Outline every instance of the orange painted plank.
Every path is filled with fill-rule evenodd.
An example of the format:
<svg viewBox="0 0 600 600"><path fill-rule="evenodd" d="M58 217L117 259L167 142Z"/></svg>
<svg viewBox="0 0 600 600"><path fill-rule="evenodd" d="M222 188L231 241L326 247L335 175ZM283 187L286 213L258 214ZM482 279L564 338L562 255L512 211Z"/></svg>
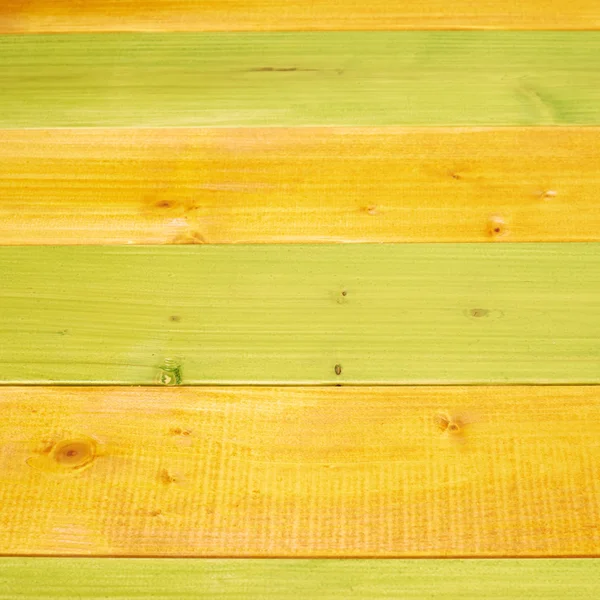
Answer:
<svg viewBox="0 0 600 600"><path fill-rule="evenodd" d="M0 32L137 31L253 31L319 30L484 29L596 29L600 27L600 7L596 0L528 0L522 3L511 0L456 0L450 5L446 0L422 0L418 2L379 0L364 2L357 0L293 0L289 1L259 0L85 0L3 0L0 10Z"/></svg>
<svg viewBox="0 0 600 600"><path fill-rule="evenodd" d="M0 395L0 554L29 555L194 556L418 556L600 556L600 387L499 387L192 388L88 388L2 387Z"/></svg>
<svg viewBox="0 0 600 600"><path fill-rule="evenodd" d="M600 239L600 128L420 128L112 129L0 130L0 244L107 244L369 242L596 241Z"/></svg>

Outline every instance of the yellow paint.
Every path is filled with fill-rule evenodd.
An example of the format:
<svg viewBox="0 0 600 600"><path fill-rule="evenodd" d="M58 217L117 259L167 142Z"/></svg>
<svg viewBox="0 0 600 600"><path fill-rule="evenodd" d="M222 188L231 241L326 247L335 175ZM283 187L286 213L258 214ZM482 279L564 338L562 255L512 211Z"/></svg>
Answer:
<svg viewBox="0 0 600 600"><path fill-rule="evenodd" d="M0 244L98 244L362 242L595 241L600 240L600 212L598 208L600 137L599 128L512 128L490 129L439 128L322 128L212 129L0 130Z"/></svg>
<svg viewBox="0 0 600 600"><path fill-rule="evenodd" d="M600 27L600 9L596 0L529 0L520 3L513 0L455 0L450 6L446 0L422 0L418 2L379 0L364 2L357 0L293 0L284 2L273 0L144 0L62 0L58 2L51 0L3 0L0 10L0 32L137 31L144 31L331 30L458 29L592 29Z"/></svg>
<svg viewBox="0 0 600 600"><path fill-rule="evenodd" d="M597 556L600 543L600 444L600 387L553 387L207 388L140 388L2 387L0 396L0 554L42 554L172 556Z"/></svg>

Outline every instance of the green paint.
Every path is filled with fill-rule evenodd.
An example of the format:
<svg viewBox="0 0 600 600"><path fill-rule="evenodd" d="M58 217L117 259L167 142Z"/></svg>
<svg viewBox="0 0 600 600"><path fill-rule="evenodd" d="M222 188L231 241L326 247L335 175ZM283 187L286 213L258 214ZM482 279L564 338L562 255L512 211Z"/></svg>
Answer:
<svg viewBox="0 0 600 600"><path fill-rule="evenodd" d="M158 383L165 385L177 385L182 383L181 363L176 359L166 357L159 369L160 370Z"/></svg>
<svg viewBox="0 0 600 600"><path fill-rule="evenodd" d="M146 598L153 600L192 599L267 600L288 599L333 600L435 599L444 600L534 600L596 600L600 595L600 561L593 559L410 560L266 559L126 559L0 558L0 600L28 599L77 600L116 598L127 600Z"/></svg>
<svg viewBox="0 0 600 600"><path fill-rule="evenodd" d="M282 126L309 125L487 125L600 124L600 32L508 32L435 32L206 33L46 35L5 35L0 37L0 127L115 126Z"/></svg>
<svg viewBox="0 0 600 600"><path fill-rule="evenodd" d="M540 244L443 244L275 245L0 247L0 376L2 383L148 383L189 384L218 383L600 383L600 243ZM164 382L165 358L174 361L178 376Z"/></svg>

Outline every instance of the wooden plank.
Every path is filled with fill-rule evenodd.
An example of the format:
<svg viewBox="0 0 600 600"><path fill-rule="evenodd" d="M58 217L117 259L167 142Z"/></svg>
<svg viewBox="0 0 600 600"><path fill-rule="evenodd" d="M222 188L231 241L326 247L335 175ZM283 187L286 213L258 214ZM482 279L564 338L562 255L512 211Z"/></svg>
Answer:
<svg viewBox="0 0 600 600"><path fill-rule="evenodd" d="M56 3L49 0L3 0L0 9L0 32L147 31L238 31L328 30L467 29L600 29L600 10L595 0L532 0L519 4L506 0L487 1L474 3L469 0L454 0L451 11L444 0L422 0L418 2L391 2L387 0L373 0L368 3L360 3L355 0L318 0L304 1L248 0L241 2L234 0L144 0L88 0L84 3L74 0L62 0Z"/></svg>
<svg viewBox="0 0 600 600"><path fill-rule="evenodd" d="M72 388L0 387L0 554L47 555L282 557L598 556L600 552L600 386L460 387L249 388Z"/></svg>
<svg viewBox="0 0 600 600"><path fill-rule="evenodd" d="M364 242L600 241L599 183L600 128L511 128L489 129L432 128L418 129L377 128L211 129L133 129L4 130L0 132L0 244L106 244Z"/></svg>
<svg viewBox="0 0 600 600"><path fill-rule="evenodd" d="M87 126L184 126L409 125L599 125L600 121L600 32L409 32L208 33L39 35L7 35L0 37L0 127L13 128Z"/></svg>
<svg viewBox="0 0 600 600"><path fill-rule="evenodd" d="M556 244L434 244L122 246L8 246L0 248L0 382L9 383L187 383L599 383L600 379L600 243Z"/></svg>
<svg viewBox="0 0 600 600"><path fill-rule="evenodd" d="M600 591L600 563L596 560L585 559L450 560L371 560L257 559L253 560L185 559L122 559L9 558L0 560L0 600L12 600L16 598L56 600L75 597L81 600L104 599L108 597L130 600L142 597L154 600L169 600L175 597L186 598L269 600L297 598L380 600L384 598L458 600L479 600L484 597L499 600L541 599L546 600L596 600Z"/></svg>

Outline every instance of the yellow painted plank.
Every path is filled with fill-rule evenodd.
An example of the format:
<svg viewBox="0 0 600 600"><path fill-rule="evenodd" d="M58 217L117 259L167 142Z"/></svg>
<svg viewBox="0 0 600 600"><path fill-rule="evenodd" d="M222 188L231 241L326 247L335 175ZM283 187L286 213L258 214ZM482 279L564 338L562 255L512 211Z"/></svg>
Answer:
<svg viewBox="0 0 600 600"><path fill-rule="evenodd" d="M3 0L0 10L0 32L135 31L223 31L338 30L453 29L591 29L600 27L600 8L596 0L528 0L524 2L509 0L455 0L450 6L446 0L422 0L418 2L379 0L364 2L357 0L244 0L87 0L83 3L79 0Z"/></svg>
<svg viewBox="0 0 600 600"><path fill-rule="evenodd" d="M493 129L435 128L330 128L238 129L112 129L0 130L0 244L108 244L370 242L596 241L600 239L600 128L509 128Z"/></svg>
<svg viewBox="0 0 600 600"><path fill-rule="evenodd" d="M5 387L0 389L0 554L28 555L237 556L596 556L600 555L600 387L525 387L231 388L87 388Z"/></svg>

